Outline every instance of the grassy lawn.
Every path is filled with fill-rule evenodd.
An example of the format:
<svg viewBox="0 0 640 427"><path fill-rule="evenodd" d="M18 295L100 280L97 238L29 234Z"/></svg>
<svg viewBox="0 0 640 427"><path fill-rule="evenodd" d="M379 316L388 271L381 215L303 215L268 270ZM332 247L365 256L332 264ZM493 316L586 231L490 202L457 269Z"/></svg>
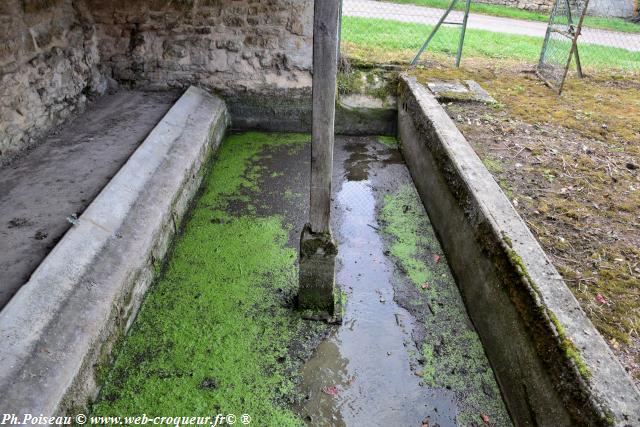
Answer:
<svg viewBox="0 0 640 427"><path fill-rule="evenodd" d="M471 2L471 12L497 16L533 21L548 22L549 18L548 14L498 5L494 5ZM586 16L584 23L585 27L597 28L623 32L640 33L640 24L635 24L627 21L621 18L610 18ZM413 4L422 6L446 9L450 4L450 0L388 0L389 2L401 4ZM464 10L465 5L463 0L459 0L455 8L457 10Z"/></svg>
<svg viewBox="0 0 640 427"><path fill-rule="evenodd" d="M429 25L401 22L389 20L344 16L342 30L343 51L348 55L360 59L379 62L406 62L413 57L433 28ZM511 59L533 63L539 59L543 38L519 35L514 35L469 29L466 35L463 58ZM583 44L580 48L584 68L611 68L634 69L640 68L640 54L622 49ZM459 35L459 29L443 27L433 40L425 57L431 53L451 53L456 51Z"/></svg>

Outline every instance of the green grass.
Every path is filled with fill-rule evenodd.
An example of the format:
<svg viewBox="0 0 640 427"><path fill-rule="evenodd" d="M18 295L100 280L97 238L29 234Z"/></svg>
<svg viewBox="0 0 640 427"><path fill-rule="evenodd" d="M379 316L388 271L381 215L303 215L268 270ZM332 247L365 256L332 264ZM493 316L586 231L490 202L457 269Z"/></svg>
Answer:
<svg viewBox="0 0 640 427"><path fill-rule="evenodd" d="M304 322L296 312L283 306L282 295L293 295L297 285L296 250L287 246L289 230L280 216L252 216L248 196L259 190L263 169L254 163L266 147L288 146L299 149L310 138L306 135L274 135L247 133L229 137L222 145L211 173L206 179L204 189L184 230L178 239L163 276L149 291L129 334L115 346L113 364L102 379L105 384L91 412L99 416L154 415L180 415L203 416L220 413L248 414L262 426L285 426L302 425L301 420L282 402L293 392L294 384L290 372L296 372L296 366L289 353L291 343L323 325ZM236 213L230 213L228 207L232 202Z"/></svg>
<svg viewBox="0 0 640 427"><path fill-rule="evenodd" d="M471 7L471 12L489 15L533 21L548 22L549 18L549 14L515 8L506 6L477 3L472 0ZM583 25L587 27L605 29L616 31L634 33L640 33L640 24L636 24L625 20L621 18L614 18L586 16ZM429 7L444 9L448 8L451 2L450 0L388 0L389 2L401 4L412 4ZM464 10L465 4L463 0L460 0L455 7L455 10Z"/></svg>
<svg viewBox="0 0 640 427"><path fill-rule="evenodd" d="M418 50L433 27L428 25L380 19L353 17L343 17L342 40L345 44L345 51L348 55L353 54L362 59L374 59L378 53L388 60L392 57L401 62L409 60ZM538 61L543 40L538 37L498 33L487 31L469 29L466 34L463 57L477 57L495 59L511 59L534 63ZM581 45L580 50L583 66L601 68L622 68L627 69L640 68L640 54L622 49L595 45ZM456 52L459 35L459 29L443 27L432 41L427 52L446 53Z"/></svg>

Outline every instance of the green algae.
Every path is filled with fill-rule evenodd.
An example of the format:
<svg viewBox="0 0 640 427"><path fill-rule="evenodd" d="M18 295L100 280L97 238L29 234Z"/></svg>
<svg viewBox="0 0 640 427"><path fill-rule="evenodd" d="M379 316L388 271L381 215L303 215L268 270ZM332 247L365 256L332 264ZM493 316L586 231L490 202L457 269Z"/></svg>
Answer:
<svg viewBox="0 0 640 427"><path fill-rule="evenodd" d="M264 170L256 164L265 150L284 146L292 150L301 149L309 139L308 135L246 133L228 137L222 145L189 219L177 240L161 278L149 291L130 331L114 348L112 366L103 376L104 384L99 397L91 409L94 415L181 415L204 416L219 413L249 414L262 425L287 426L303 424L298 416L291 411L288 404L294 393L294 374L299 360L291 355L292 344L326 327L321 323L305 321L285 303L297 290L296 250L287 246L290 231L280 215L256 216L249 202L259 190Z"/></svg>
<svg viewBox="0 0 640 427"><path fill-rule="evenodd" d="M487 359L482 344L469 319L455 282L445 260L442 250L415 188L406 184L394 194L385 196L379 216L384 232L388 238L389 251L413 286L419 289L420 301L410 300L410 305L425 330L425 335L419 344L423 363L420 373L424 384L430 387L451 389L457 393L459 410L456 422L460 425L473 425L480 424L479 414L487 414L494 425L511 425L511 423L494 376Z"/></svg>
<svg viewBox="0 0 640 427"><path fill-rule="evenodd" d="M420 254L429 251L435 256L443 256L435 237L430 233L422 233L423 229L430 227L414 188L405 184L395 195L386 195L380 213L380 218L385 225L383 231L393 237L393 242L390 247L390 254L398 260L404 271L414 284L419 288L426 283L430 285L426 291L435 297L437 287L429 284L446 272L443 264L434 263L428 266L421 258Z"/></svg>
<svg viewBox="0 0 640 427"><path fill-rule="evenodd" d="M388 136L380 135L377 137L377 141L381 144L393 149L398 148L398 143L396 138L391 136Z"/></svg>

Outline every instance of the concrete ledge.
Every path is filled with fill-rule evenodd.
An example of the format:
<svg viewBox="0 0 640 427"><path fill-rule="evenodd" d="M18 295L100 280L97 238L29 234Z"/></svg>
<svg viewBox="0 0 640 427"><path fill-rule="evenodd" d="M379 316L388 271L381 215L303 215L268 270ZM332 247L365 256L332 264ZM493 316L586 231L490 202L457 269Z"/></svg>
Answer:
<svg viewBox="0 0 640 427"><path fill-rule="evenodd" d="M131 325L142 297L152 281L187 208L202 179L202 165L221 141L229 121L225 104L218 98L192 86L180 98L116 175L91 204L19 291L0 313L0 412L20 414L28 413L49 415L69 413L86 407L97 391L96 367L107 360L112 344Z"/></svg>
<svg viewBox="0 0 640 427"><path fill-rule="evenodd" d="M378 99L367 95L356 94L346 96L342 95L338 97L336 108L336 133L347 135L384 135L395 136L397 132L397 110L395 99L390 99L387 104Z"/></svg>
<svg viewBox="0 0 640 427"><path fill-rule="evenodd" d="M521 426L615 425L620 426L640 425L640 395L636 387L592 324L527 227L456 126L428 90L409 77L402 76L399 89L398 125L402 151L424 204L446 252L472 319L480 335L515 424Z"/></svg>
<svg viewBox="0 0 640 427"><path fill-rule="evenodd" d="M270 132L311 132L311 87L294 89L267 89L255 92L250 91L223 95L228 106L232 119L232 128L240 130L256 130ZM396 118L397 112L394 104L388 107L376 104L375 99L368 97L364 101L356 104L338 99L336 107L335 128L335 134L354 135L385 135L396 136Z"/></svg>

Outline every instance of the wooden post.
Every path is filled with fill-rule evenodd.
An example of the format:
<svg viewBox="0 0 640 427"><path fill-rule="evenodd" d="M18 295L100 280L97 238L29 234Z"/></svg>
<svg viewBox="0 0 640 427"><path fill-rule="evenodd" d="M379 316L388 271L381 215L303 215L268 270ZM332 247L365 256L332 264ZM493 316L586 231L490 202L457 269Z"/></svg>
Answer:
<svg viewBox="0 0 640 427"><path fill-rule="evenodd" d="M334 293L336 245L332 238L330 228L331 188L334 136L338 39L340 7L340 0L314 0L313 58L312 107L312 127L310 201L310 221L302 232L300 243L300 263L298 304L309 318L339 321L339 313L336 313Z"/></svg>
<svg viewBox="0 0 640 427"><path fill-rule="evenodd" d="M310 221L312 233L329 233L331 184L333 155L337 65L338 31L340 0L315 0L314 11L313 54L312 111L311 179L310 194Z"/></svg>

